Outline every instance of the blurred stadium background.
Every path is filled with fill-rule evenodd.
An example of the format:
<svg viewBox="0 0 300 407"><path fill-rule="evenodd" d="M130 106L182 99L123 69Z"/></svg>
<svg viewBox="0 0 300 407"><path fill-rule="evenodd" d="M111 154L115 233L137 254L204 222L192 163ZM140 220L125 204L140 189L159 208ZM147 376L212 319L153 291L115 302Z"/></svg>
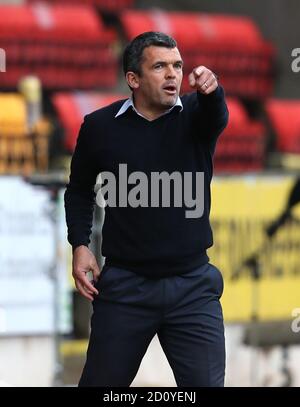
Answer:
<svg viewBox="0 0 300 407"><path fill-rule="evenodd" d="M218 143L215 159L212 217L215 245L209 252L211 259L222 271L226 283L222 301L226 325L227 357L226 386L300 386L300 125L300 74L292 71L292 50L300 46L299 4L298 0L252 0L242 2L237 0L180 0L174 1L112 0L50 0L44 1L0 1L0 280L0 384L4 386L33 386L76 385L84 362L89 328L90 305L75 292L71 276L71 251L66 239L63 203L64 186L68 178L70 161L81 121L85 114L129 94L122 76L120 60L124 44L140 32L151 30L163 31L175 37L185 62L185 74L182 91L188 92L187 75L193 67L202 64L216 72L227 93L231 122ZM174 378L155 337L143 360L133 386L175 386ZM100 254L102 214L98 207L95 213L92 246L103 265Z"/></svg>

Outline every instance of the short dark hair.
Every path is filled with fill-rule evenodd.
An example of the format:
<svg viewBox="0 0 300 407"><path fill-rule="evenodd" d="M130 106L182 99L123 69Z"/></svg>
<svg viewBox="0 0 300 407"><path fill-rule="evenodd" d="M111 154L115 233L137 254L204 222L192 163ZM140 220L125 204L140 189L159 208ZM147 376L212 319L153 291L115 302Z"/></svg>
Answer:
<svg viewBox="0 0 300 407"><path fill-rule="evenodd" d="M157 46L169 48L173 48L177 47L176 41L171 37L166 34L159 32L149 31L141 34L134 38L126 47L124 51L123 58L123 69L125 76L128 71L131 71L137 74L141 75L141 66L143 53L144 49L150 46Z"/></svg>

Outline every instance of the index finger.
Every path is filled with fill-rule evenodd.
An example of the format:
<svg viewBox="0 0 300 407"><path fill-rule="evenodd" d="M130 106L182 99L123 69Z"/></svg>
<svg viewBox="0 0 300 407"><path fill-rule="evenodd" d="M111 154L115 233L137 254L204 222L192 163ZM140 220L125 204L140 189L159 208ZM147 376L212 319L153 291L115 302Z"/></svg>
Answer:
<svg viewBox="0 0 300 407"><path fill-rule="evenodd" d="M91 269L93 276L94 281L97 281L101 273L99 268L96 262Z"/></svg>
<svg viewBox="0 0 300 407"><path fill-rule="evenodd" d="M203 66L199 66L193 69L193 71L194 75L198 77L200 77L205 71L205 67Z"/></svg>

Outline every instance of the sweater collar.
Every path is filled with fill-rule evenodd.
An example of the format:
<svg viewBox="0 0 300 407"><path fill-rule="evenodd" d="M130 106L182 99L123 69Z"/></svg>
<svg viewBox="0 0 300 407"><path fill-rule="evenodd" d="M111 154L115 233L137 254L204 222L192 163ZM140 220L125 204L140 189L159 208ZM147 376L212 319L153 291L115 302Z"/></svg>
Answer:
<svg viewBox="0 0 300 407"><path fill-rule="evenodd" d="M144 118L147 119L144 115L139 112L138 111L135 107L134 104L132 97L131 97L125 101L122 105L118 112L116 113L115 118L125 113L128 109L130 106L135 112L135 113ZM168 110L161 115L164 115L169 113L177 106L179 106L181 111L183 110L183 106L180 97L178 96L176 103Z"/></svg>

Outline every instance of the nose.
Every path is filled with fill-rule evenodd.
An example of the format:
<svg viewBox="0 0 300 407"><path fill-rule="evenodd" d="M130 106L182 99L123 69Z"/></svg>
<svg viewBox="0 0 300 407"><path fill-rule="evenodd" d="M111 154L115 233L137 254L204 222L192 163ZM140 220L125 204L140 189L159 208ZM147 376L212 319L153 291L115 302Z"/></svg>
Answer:
<svg viewBox="0 0 300 407"><path fill-rule="evenodd" d="M176 72L173 66L171 65L170 64L167 68L166 73L166 78L175 78L176 76Z"/></svg>

